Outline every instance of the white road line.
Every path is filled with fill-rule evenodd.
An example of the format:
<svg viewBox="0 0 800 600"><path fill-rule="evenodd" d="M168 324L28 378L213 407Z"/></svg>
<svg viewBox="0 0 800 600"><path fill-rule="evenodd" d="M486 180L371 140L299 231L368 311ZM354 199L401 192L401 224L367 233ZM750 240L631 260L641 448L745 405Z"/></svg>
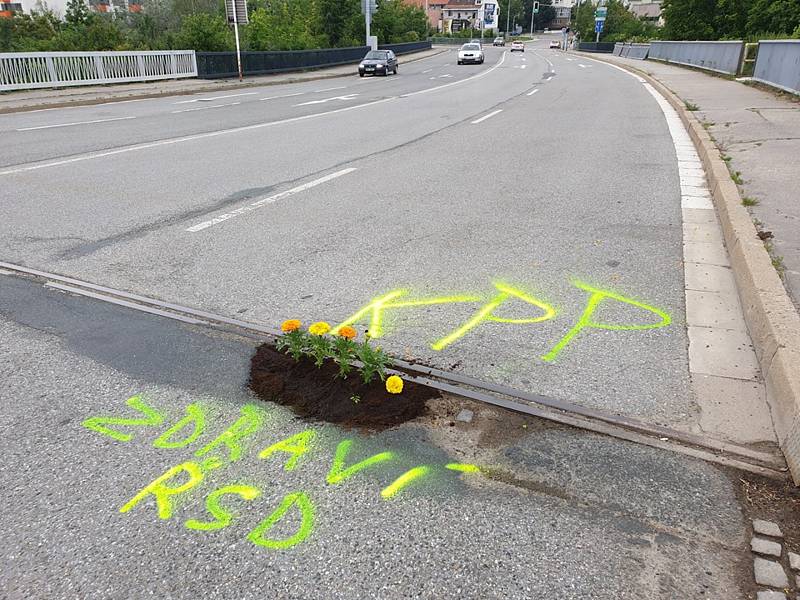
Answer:
<svg viewBox="0 0 800 600"><path fill-rule="evenodd" d="M294 105L295 107L300 106L312 105L326 103L330 101L337 100L346 101L355 99L355 96L358 96L360 94L354 93L347 95L327 98L325 99L310 101Z"/></svg>
<svg viewBox="0 0 800 600"><path fill-rule="evenodd" d="M259 101L262 101L275 99L291 97L303 95L306 93L304 92L297 92L299 93L295 93L279 95L275 96L260 98Z"/></svg>
<svg viewBox="0 0 800 600"><path fill-rule="evenodd" d="M260 92L247 92L243 93L234 94L219 96L208 98L198 98L176 102L173 104L180 104L200 102L208 102L235 97L258 94Z"/></svg>
<svg viewBox="0 0 800 600"><path fill-rule="evenodd" d="M324 88L326 89L315 90L314 93L319 93L337 90L342 89L346 89L347 86L336 86L338 87Z"/></svg>
<svg viewBox="0 0 800 600"><path fill-rule="evenodd" d="M357 168L347 168L312 181L269 197L258 200L228 213L225 213L214 218L194 225L185 230L194 233L200 231L244 213L251 211L266 205L296 194L331 180L355 171Z"/></svg>
<svg viewBox="0 0 800 600"><path fill-rule="evenodd" d="M535 89L534 89L525 95L530 96L531 96L537 93L540 90L537 88Z"/></svg>
<svg viewBox="0 0 800 600"><path fill-rule="evenodd" d="M575 61L578 59L572 58L567 57L566 60L569 61Z"/></svg>
<svg viewBox="0 0 800 600"><path fill-rule="evenodd" d="M55 128L66 127L79 125L101 123L115 121L135 119L135 116L130 116L126 117L121 117L102 119L79 122L74 122L40 126L30 127L15 129L19 132Z"/></svg>
<svg viewBox="0 0 800 600"><path fill-rule="evenodd" d="M430 72L434 69L429 69L422 71L422 74L425 74Z"/></svg>
<svg viewBox="0 0 800 600"><path fill-rule="evenodd" d="M587 65L581 64L578 65L578 66L585 69L586 67L587 69Z"/></svg>
<svg viewBox="0 0 800 600"><path fill-rule="evenodd" d="M110 156L202 139L236 133L307 120L329 115L360 109L396 100L399 96L393 96L387 98L356 105L318 113L227 129L157 141L104 151L91 153L66 159L12 168L0 171L0 176L14 174L70 164Z"/></svg>
<svg viewBox="0 0 800 600"><path fill-rule="evenodd" d="M224 107L233 106L241 104L241 102L236 102L232 103L222 104L216 105L204 106L186 109L171 111L171 114L176 114L180 113L189 112L199 111L217 108Z"/></svg>
<svg viewBox="0 0 800 600"><path fill-rule="evenodd" d="M502 109L499 109L487 114L482 117L471 122L471 124L476 124L480 123L501 112L502 112Z"/></svg>
<svg viewBox="0 0 800 600"><path fill-rule="evenodd" d="M525 69L527 66L525 63L523 66L522 64L520 68L522 69Z"/></svg>
<svg viewBox="0 0 800 600"><path fill-rule="evenodd" d="M506 51L503 51L501 58L495 65L488 69L472 76L460 80L437 86L405 94L398 96L401 98L411 97L416 95L428 93L434 91L443 89L485 76L493 71L502 65L507 55ZM0 176L4 173L0 172Z"/></svg>

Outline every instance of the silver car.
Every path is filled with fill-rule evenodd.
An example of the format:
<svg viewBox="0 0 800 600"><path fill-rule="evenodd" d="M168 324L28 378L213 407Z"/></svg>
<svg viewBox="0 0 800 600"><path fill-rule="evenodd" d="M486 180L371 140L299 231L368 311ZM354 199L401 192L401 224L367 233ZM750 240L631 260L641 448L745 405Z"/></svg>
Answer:
<svg viewBox="0 0 800 600"><path fill-rule="evenodd" d="M484 53L480 44L466 43L459 49L457 63L460 65L468 63L473 63L482 64L485 59Z"/></svg>

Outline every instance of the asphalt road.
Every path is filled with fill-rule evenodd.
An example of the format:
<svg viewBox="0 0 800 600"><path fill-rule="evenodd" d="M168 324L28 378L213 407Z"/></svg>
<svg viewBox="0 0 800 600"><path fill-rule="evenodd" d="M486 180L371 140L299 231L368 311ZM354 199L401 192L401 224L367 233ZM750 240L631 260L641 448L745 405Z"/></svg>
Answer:
<svg viewBox="0 0 800 600"><path fill-rule="evenodd" d="M736 496L737 477L708 464L682 456L470 405L476 414L472 424L446 425L465 404L452 400L437 403L436 416L373 436L294 419L285 409L256 401L243 390L254 342L50 290L39 284L0 274L0 407L0 446L4 459L0 480L8 505L0 514L2 568L0 582L4 598L291 598L582 599L741 598L747 589L745 524ZM234 461L224 445L212 452L225 463L190 489L172 496L169 518L159 519L152 496L120 512L152 481L178 465L202 460L193 455L239 418L248 403L264 416L260 428L241 442L242 454ZM290 494L305 493L315 512L304 538L286 549L255 545L247 536ZM257 498L223 497L222 506L235 516L225 528L205 531L186 527L188 521L215 521L205 510L208 495L232 483L258 491ZM393 452L393 458L335 484L325 484L336 447L345 439L352 442L346 466L380 452ZM289 472L282 468L291 455L281 453L262 461L259 451L307 429L317 432L311 451ZM81 425L88 417L142 417L124 402L136 394L164 420L159 424L104 423L118 439ZM179 447L153 447L157 440L184 417L190 403L206 415L200 438L191 438L191 428L175 431L169 442L190 441ZM263 535L266 540L284 540L302 529L296 505ZM388 500L380 495L399 475L422 464L431 471ZM461 474L443 468L453 461L489 468L497 475ZM165 484L176 489L189 480L181 471Z"/></svg>
<svg viewBox="0 0 800 600"><path fill-rule="evenodd" d="M697 417L688 384L679 181L673 144L656 100L633 78L607 65L549 50L539 41L523 54L488 48L485 65L457 66L454 51L401 66L398 76L363 79L356 77L213 94L0 115L0 259L275 327L287 317L343 323L376 297L413 303L385 310L380 323L358 319L390 352L541 394L676 427L691 428ZM0 587L11 598L201 597L352 598L734 598L748 591L744 516L736 494L737 476L687 457L473 406L475 423L448 425L465 402L446 398L431 418L373 436L300 421L276 407L257 406L264 419L235 460L220 446L222 464L176 474L191 490L176 495L171 518L159 520L153 500L129 504L141 489L174 466L207 458L193 455L243 414L248 361L255 342L68 295L0 273L0 449L5 457L0 482L11 498L1 515L3 565ZM298 501L258 539L308 534L291 549L267 548L247 538L263 519L300 491L314 508L312 524L302 525ZM352 439L353 461L388 450L394 458L336 484L325 483L336 447ZM281 459L258 460L259 450L309 428L317 432L315 444L296 469L283 470ZM210 532L185 527L187 520L212 521L204 508L209 492L234 483L249 498L226 495L220 503L237 513L230 525ZM155 447L193 402L207 416L203 436L180 447ZM139 393L153 410L141 425L112 425L117 437L81 426L88 417L136 416L124 401ZM401 473L424 464L431 472L389 500L380 495ZM479 464L495 475L460 474L443 467L452 462ZM480 308L494 301L492 318L465 328ZM663 322L664 328L629 330L631 326Z"/></svg>
<svg viewBox="0 0 800 600"><path fill-rule="evenodd" d="M679 427L690 427L694 417L686 369L678 173L668 131L655 100L632 78L613 68L539 47L515 54L488 47L485 65L456 66L454 51L400 67L400 75L247 89L234 98L184 97L0 116L4 144L13 141L0 174L0 202L4 207L0 253L4 259L272 325L290 317L341 322L378 296L397 289L407 289L406 299L460 296L472 301L386 310L384 345L394 352L531 391ZM585 310L590 292L575 281L634 298L671 315L670 327L635 331L584 330L566 345L557 346ZM497 280L540 299L556 316L533 324L485 323L442 347L440 342L459 329L483 303L498 295ZM662 318L619 301L605 300L594 318L617 324L657 324ZM498 316L533 320L553 313L515 298L496 310ZM235 215L202 230L186 231L232 211ZM40 129L31 128L124 117L137 118ZM258 200L266 200L254 210L244 208Z"/></svg>

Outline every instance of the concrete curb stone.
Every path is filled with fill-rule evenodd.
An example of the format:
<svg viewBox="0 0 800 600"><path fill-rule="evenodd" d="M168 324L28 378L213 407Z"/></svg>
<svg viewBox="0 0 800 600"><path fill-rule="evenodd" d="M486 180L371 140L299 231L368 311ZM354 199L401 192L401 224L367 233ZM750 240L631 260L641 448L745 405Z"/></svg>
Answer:
<svg viewBox="0 0 800 600"><path fill-rule="evenodd" d="M613 64L645 79L675 108L696 145L707 174L715 206L719 215L746 322L766 383L767 397L780 446L783 452L795 483L800 485L800 318L779 277L753 223L749 213L741 203L741 197L715 144L696 116L690 113L681 99L654 77L642 70L623 64L592 56L596 60Z"/></svg>

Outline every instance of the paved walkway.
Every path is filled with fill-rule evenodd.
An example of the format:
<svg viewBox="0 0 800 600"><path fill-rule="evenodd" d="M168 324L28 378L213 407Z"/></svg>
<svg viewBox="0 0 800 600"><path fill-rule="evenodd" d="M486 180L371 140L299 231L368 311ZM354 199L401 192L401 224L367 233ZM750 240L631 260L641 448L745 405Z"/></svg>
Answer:
<svg viewBox="0 0 800 600"><path fill-rule="evenodd" d="M354 63L332 67L306 71L247 77L241 82L235 78L210 80L206 79L187 79L133 83L101 86L89 86L55 89L42 89L4 93L0 93L0 114L4 113L76 105L84 105L144 98L176 95L251 87L275 85L347 76L351 76L355 71ZM400 57L400 64L430 57L448 50L439 47Z"/></svg>
<svg viewBox="0 0 800 600"><path fill-rule="evenodd" d="M800 197L797 187L797 176L800 171L800 100L772 93L735 81L690 69L649 61L643 61L605 55L601 58L641 69L659 80L687 103L698 107L697 114L704 122L724 156L728 156L731 172L740 172L742 197L754 200L757 204L749 207L753 217L761 222L761 230L772 232L773 256L784 269L784 283L796 306L800 309Z"/></svg>

